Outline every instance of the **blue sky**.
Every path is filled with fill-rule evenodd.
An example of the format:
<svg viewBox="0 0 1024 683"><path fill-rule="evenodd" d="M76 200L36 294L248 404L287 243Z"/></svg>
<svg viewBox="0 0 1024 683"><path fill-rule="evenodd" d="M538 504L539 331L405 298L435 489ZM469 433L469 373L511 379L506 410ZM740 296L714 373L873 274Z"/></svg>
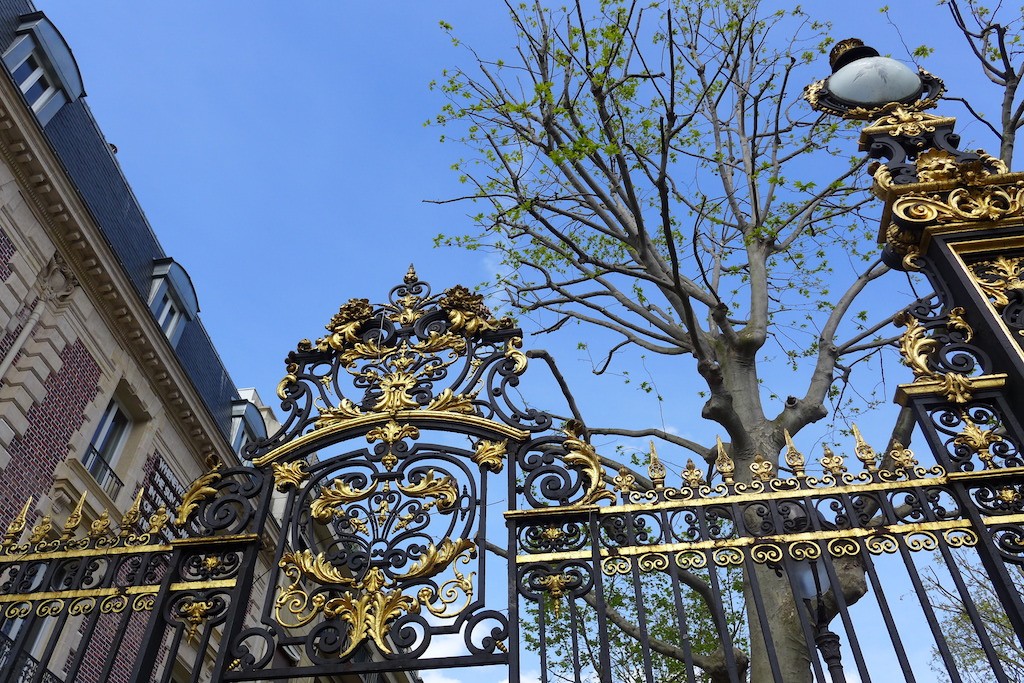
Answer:
<svg viewBox="0 0 1024 683"><path fill-rule="evenodd" d="M422 125L441 107L440 96L427 88L445 67L467 62L465 51L454 47L437 23L446 19L467 42L496 57L507 53L513 41L502 2L475 0L376 3L235 1L208 2L38 1L63 33L79 62L91 106L166 251L188 269L198 290L202 318L238 386L255 386L269 403L283 371L282 357L303 337L315 338L340 304L356 295L382 301L411 261L437 289L460 283L471 286L494 275L481 254L432 247L435 234L470 230L469 205L436 206L423 200L456 196L462 191L450 166L461 154L456 146L438 144L440 130ZM690 361L632 360L632 376L653 378L673 407L667 416L654 400L613 377L594 379L589 360L575 348L580 333L568 325L560 337L528 340L526 345L552 348L576 389L584 413L600 423L659 426L709 439L709 427L698 425L697 387L687 384ZM940 51L924 65L947 80L953 94L995 93L949 28L944 9L929 1L893 5L909 47L928 41ZM905 54L898 35L877 12L862 3L845 3L849 16L835 15L836 3L803 3L808 10L831 13L837 39L855 35L898 57ZM961 117L963 137L995 152L995 141ZM663 453L669 465L682 466L684 454ZM959 115L963 112L948 104L942 111ZM829 70L822 59L820 77Z"/></svg>

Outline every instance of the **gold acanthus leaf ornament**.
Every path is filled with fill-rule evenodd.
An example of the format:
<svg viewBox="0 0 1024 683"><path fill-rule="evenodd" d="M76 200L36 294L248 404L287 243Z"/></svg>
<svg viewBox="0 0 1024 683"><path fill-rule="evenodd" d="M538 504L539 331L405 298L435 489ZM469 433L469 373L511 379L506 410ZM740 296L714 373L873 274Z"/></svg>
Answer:
<svg viewBox="0 0 1024 683"><path fill-rule="evenodd" d="M310 549L297 552L284 552L279 564L286 575L296 581L300 580L304 576L309 577L321 584L355 585L356 581L350 576L344 574L327 560L323 553L314 554Z"/></svg>
<svg viewBox="0 0 1024 683"><path fill-rule="evenodd" d="M504 356L513 362L512 372L516 375L521 375L528 368L528 357L520 350L522 346L523 341L521 337L511 337L507 342Z"/></svg>
<svg viewBox="0 0 1024 683"><path fill-rule="evenodd" d="M393 413L407 409L417 409L419 405L416 400L411 397L410 392L417 386L417 379L412 373L397 370L384 376L380 381L380 395L373 407L373 412L384 412Z"/></svg>
<svg viewBox="0 0 1024 683"><path fill-rule="evenodd" d="M308 478L309 474L306 461L298 460L288 463L273 463L272 468L276 490L282 492L286 490L289 486L297 488Z"/></svg>
<svg viewBox="0 0 1024 683"><path fill-rule="evenodd" d="M349 399L343 398L339 403L337 407L331 408L321 408L319 416L314 425L314 428L319 429L333 423L351 419L358 417L363 414L360 408Z"/></svg>
<svg viewBox="0 0 1024 683"><path fill-rule="evenodd" d="M1001 312L1009 303L1009 296L1011 292L1018 292L1024 290L1024 257L1010 258L1000 256L992 260L983 261L971 264L970 269L977 284L991 301L996 310Z"/></svg>
<svg viewBox="0 0 1024 683"><path fill-rule="evenodd" d="M504 466L504 461L507 455L508 439L497 442L481 439L475 445L475 450L470 459L482 469L497 473L501 472Z"/></svg>
<svg viewBox="0 0 1024 683"><path fill-rule="evenodd" d="M439 394L428 404L427 409L433 411L450 412L460 414L473 414L476 410L473 404L478 392L467 394L455 394L450 388L446 388Z"/></svg>
<svg viewBox="0 0 1024 683"><path fill-rule="evenodd" d="M573 504L577 506L592 504L602 500L615 500L615 494L606 488L604 482L605 472L599 456L593 446L581 439L582 426L572 420L564 427L563 432L566 436L563 442L564 447L568 452L561 458L567 466L579 469L588 482L588 486L583 498Z"/></svg>
<svg viewBox="0 0 1024 683"><path fill-rule="evenodd" d="M321 490L320 495L310 503L310 515L316 520L322 523L329 523L334 516L339 515L341 507L370 497L378 488L378 482L373 483L365 489L359 489L340 479L335 478L330 487L326 487Z"/></svg>
<svg viewBox="0 0 1024 683"><path fill-rule="evenodd" d="M467 551L470 557L474 557L476 553L476 546L474 542L468 539L461 538L454 540L446 537L437 547L432 543L428 544L422 555L411 565L410 569L396 578L404 581L423 580L440 574L462 554Z"/></svg>
<svg viewBox="0 0 1024 683"><path fill-rule="evenodd" d="M905 221L922 225L969 221L995 221L1024 215L1024 183L1018 183L1009 188L993 186L975 187L958 187L946 193L916 194L902 195L895 200L892 207L893 214Z"/></svg>
<svg viewBox="0 0 1024 683"><path fill-rule="evenodd" d="M450 332L461 332L470 336L475 336L487 331L510 328L513 324L510 318L494 319L490 311L484 304L482 295L473 293L464 286L457 285L446 290L438 302L442 309L446 312L450 325Z"/></svg>
<svg viewBox="0 0 1024 683"><path fill-rule="evenodd" d="M900 350L903 363L911 368L917 382L935 381L941 383L941 391L947 400L961 404L970 400L972 393L971 379L967 376L952 372L944 374L933 370L929 365L929 361L941 346L939 340L926 336L926 330L915 317L905 314L899 314L893 321L898 325L904 325L908 328L900 338ZM952 314L949 324L950 330L971 331L962 317ZM953 309L951 313L955 314L957 309Z"/></svg>
<svg viewBox="0 0 1024 683"><path fill-rule="evenodd" d="M990 449L993 445L1004 441L1003 437L997 433L995 428L984 430L967 416L964 412L962 416L964 426L960 433L954 438L953 443L958 446L964 447L981 459L987 469L994 469L994 455Z"/></svg>
<svg viewBox="0 0 1024 683"><path fill-rule="evenodd" d="M434 498L439 511L449 511L454 507L458 499L459 491L457 482L450 476L435 477L435 469L429 469L424 476L414 483L399 485L399 490L413 498Z"/></svg>
<svg viewBox="0 0 1024 683"><path fill-rule="evenodd" d="M219 481L222 477L219 463L215 468L196 479L185 493L179 506L175 523L178 527L186 524L189 518L198 508L202 501L215 495L217 491L212 485Z"/></svg>
<svg viewBox="0 0 1024 683"><path fill-rule="evenodd" d="M323 350L330 348L341 350L359 340L358 331L373 315L373 308L368 299L353 298L341 306L338 312L325 327L331 334L321 340L318 340L318 346Z"/></svg>
<svg viewBox="0 0 1024 683"><path fill-rule="evenodd" d="M324 606L324 614L329 618L336 618L350 625L348 647L337 656L344 659L357 649L365 640L370 639L382 653L393 654L387 634L392 623L404 613L419 613L419 602L414 598L397 591L365 593L357 596L351 592L346 592L339 597L329 600Z"/></svg>

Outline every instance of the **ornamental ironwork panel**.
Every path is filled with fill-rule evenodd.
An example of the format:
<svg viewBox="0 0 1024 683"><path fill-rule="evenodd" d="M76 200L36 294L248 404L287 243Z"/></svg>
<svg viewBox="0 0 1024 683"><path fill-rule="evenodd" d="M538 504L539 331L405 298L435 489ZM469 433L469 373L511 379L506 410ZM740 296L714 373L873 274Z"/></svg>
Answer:
<svg viewBox="0 0 1024 683"><path fill-rule="evenodd" d="M215 467L190 484L173 512L159 502L179 495L166 480L161 491L141 491L117 525L106 511L86 524L83 497L64 523L33 515L30 499L0 541L0 681L252 681L301 679L409 682L426 669L486 666L492 679L587 682L756 681L930 680L928 661L951 680L1014 680L1020 670L1005 649L1024 635L1020 587L1024 551L1024 465L1020 453L1022 427L991 339L978 340L978 310L963 306L939 269L927 269L937 293L912 304L898 321L906 329L899 346L916 381L901 386L897 399L915 414L928 452L920 457L898 442L878 453L854 427L848 456L825 449L819 459L806 457L787 436L787 449L739 468L721 440L709 460L671 472L652 446L647 467L612 470L590 442L585 425L535 408L520 395L529 365L519 329L490 313L479 295L457 286L436 294L411 271L383 305L355 298L341 307L320 339L301 341L288 358L278 393L284 413L282 429L245 449L252 467ZM934 254L918 252L914 262L927 267Z"/></svg>

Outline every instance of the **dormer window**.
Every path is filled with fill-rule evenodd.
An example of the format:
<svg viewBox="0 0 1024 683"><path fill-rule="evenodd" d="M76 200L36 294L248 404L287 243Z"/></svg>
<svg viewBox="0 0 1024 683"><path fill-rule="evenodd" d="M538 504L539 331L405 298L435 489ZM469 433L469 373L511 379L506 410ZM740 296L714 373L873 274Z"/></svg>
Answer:
<svg viewBox="0 0 1024 683"><path fill-rule="evenodd" d="M232 402L231 444L233 449L241 457L244 462L249 463L243 452L244 447L252 442L267 438L267 431L266 424L257 406L249 400L243 398Z"/></svg>
<svg viewBox="0 0 1024 683"><path fill-rule="evenodd" d="M3 60L30 107L44 126L63 105L84 95L81 77L75 60L62 36L41 11L23 15L14 41L3 55Z"/></svg>
<svg viewBox="0 0 1024 683"><path fill-rule="evenodd" d="M172 346L177 344L188 322L196 317L199 309L196 295L190 279L185 270L171 258L154 260L153 278L149 301L150 309L157 323Z"/></svg>

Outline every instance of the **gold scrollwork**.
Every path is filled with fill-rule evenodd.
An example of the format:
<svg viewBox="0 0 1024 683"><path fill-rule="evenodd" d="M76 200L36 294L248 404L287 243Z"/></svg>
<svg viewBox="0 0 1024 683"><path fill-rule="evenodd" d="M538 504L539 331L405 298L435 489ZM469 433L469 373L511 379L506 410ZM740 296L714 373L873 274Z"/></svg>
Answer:
<svg viewBox="0 0 1024 683"><path fill-rule="evenodd" d="M859 555L861 551L861 547L857 539L853 538L840 538L830 540L827 545L828 552L835 557L853 557Z"/></svg>
<svg viewBox="0 0 1024 683"><path fill-rule="evenodd" d="M367 442L383 441L387 445L388 449L381 461L388 470L392 470L399 460L393 453L394 444L406 438L414 439L418 438L420 433L418 428L412 425L399 423L393 419L383 425L370 430L365 434Z"/></svg>
<svg viewBox="0 0 1024 683"><path fill-rule="evenodd" d="M275 482L275 487L277 491L283 492L289 487L298 488L309 476L307 464L304 460L297 460L289 463L273 463L272 470Z"/></svg>
<svg viewBox="0 0 1024 683"><path fill-rule="evenodd" d="M605 472L600 459L593 446L580 438L581 434L577 430L577 425L570 421L563 430L566 437L562 443L568 452L562 459L567 466L579 468L588 481L588 487L582 498L574 506L581 506L595 503L601 500L615 500L615 494L605 487L604 478Z"/></svg>
<svg viewBox="0 0 1024 683"><path fill-rule="evenodd" d="M760 564L771 563L778 563L782 561L783 557L782 549L776 544L768 543L761 543L754 546L751 550L751 559Z"/></svg>
<svg viewBox="0 0 1024 683"><path fill-rule="evenodd" d="M932 532L926 531L919 531L908 534L904 537L904 542L908 549L912 551L933 551L938 549L939 545L938 540Z"/></svg>
<svg viewBox="0 0 1024 683"><path fill-rule="evenodd" d="M880 535L868 537L865 541L865 546L870 553L875 555L890 554L897 552L899 548L899 544L896 538L889 534L880 534Z"/></svg>
<svg viewBox="0 0 1024 683"><path fill-rule="evenodd" d="M697 551L682 551L675 554L675 562L678 567L685 570L700 569L706 567L708 558L705 553Z"/></svg>
<svg viewBox="0 0 1024 683"><path fill-rule="evenodd" d="M906 221L923 225L935 223L945 223L965 221L995 221L1024 215L1024 184L1018 182L1011 186L956 187L947 193L907 194L899 197L893 202L892 210L894 215Z"/></svg>
<svg viewBox="0 0 1024 683"><path fill-rule="evenodd" d="M991 301L996 310L1001 312L1008 304L1010 293L1024 290L1024 257L1010 258L1003 256L999 256L994 259L971 264L970 269L977 284Z"/></svg>
<svg viewBox="0 0 1024 683"><path fill-rule="evenodd" d="M504 460L507 455L508 439L497 442L481 439L475 444L474 453L471 457L472 462L473 462L483 469L488 470L494 473L500 473L504 466Z"/></svg>
<svg viewBox="0 0 1024 683"><path fill-rule="evenodd" d="M528 361L526 354L521 351L523 341L521 337L516 336L508 339L504 356L505 358L513 361L512 373L516 375L521 375L527 369Z"/></svg>
<svg viewBox="0 0 1024 683"><path fill-rule="evenodd" d="M637 565L641 572L647 573L660 572L667 570L669 566L669 561L666 553L648 553L641 556L638 561Z"/></svg>
<svg viewBox="0 0 1024 683"><path fill-rule="evenodd" d="M956 528L943 531L943 539L949 546L954 548L967 547L973 547L979 542L979 538L977 534L973 529L963 528Z"/></svg>
<svg viewBox="0 0 1024 683"><path fill-rule="evenodd" d="M744 554L742 550L737 548L720 548L713 551L713 557L715 564L722 567L739 566L743 564Z"/></svg>
<svg viewBox="0 0 1024 683"><path fill-rule="evenodd" d="M216 494L216 490L212 485L219 481L222 477L219 464L210 471L196 479L185 493L179 506L175 524L181 526L187 523L190 516L198 509L201 502Z"/></svg>
<svg viewBox="0 0 1024 683"><path fill-rule="evenodd" d="M900 338L900 350L904 364L910 367L915 377L915 382L924 381L937 381L942 383L942 392L949 401L962 404L970 400L972 393L970 377L954 372L944 374L934 371L929 365L929 360L938 350L941 344L938 340L927 336L925 329L915 317L901 314L895 318L896 324L906 325L907 329ZM960 319L951 323L956 327L967 324Z"/></svg>
<svg viewBox="0 0 1024 683"><path fill-rule="evenodd" d="M964 425L962 430L953 440L954 444L965 448L977 456L984 463L985 469L995 469L994 458L991 447L996 444L1004 441L1003 437L997 433L996 428L984 430L972 420L964 411L961 415Z"/></svg>
<svg viewBox="0 0 1024 683"><path fill-rule="evenodd" d="M792 543L787 546L787 550L791 557L796 560L813 560L819 558L821 554L821 549L818 544L810 541L798 541Z"/></svg>
<svg viewBox="0 0 1024 683"><path fill-rule="evenodd" d="M631 558L618 556L606 558L602 560L602 571L606 576L624 575L629 573L632 568L632 562Z"/></svg>

